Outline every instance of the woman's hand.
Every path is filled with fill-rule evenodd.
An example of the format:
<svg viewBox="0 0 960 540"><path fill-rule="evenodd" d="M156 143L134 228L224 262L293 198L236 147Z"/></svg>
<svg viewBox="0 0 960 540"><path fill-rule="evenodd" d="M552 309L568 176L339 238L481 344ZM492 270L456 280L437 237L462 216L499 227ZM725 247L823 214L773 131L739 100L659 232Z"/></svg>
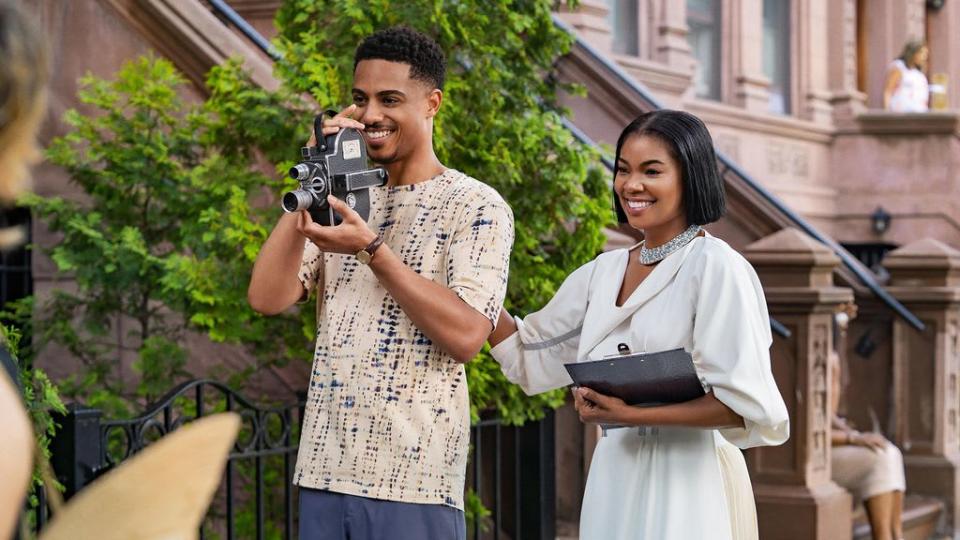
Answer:
<svg viewBox="0 0 960 540"><path fill-rule="evenodd" d="M576 409L582 422L586 423L609 424L631 424L630 418L633 407L628 406L624 401L616 397L603 395L585 387L579 387L572 390Z"/></svg>
<svg viewBox="0 0 960 540"><path fill-rule="evenodd" d="M849 438L850 444L864 447L879 451L885 448L887 444L887 441L885 437L878 433L871 433L852 432Z"/></svg>

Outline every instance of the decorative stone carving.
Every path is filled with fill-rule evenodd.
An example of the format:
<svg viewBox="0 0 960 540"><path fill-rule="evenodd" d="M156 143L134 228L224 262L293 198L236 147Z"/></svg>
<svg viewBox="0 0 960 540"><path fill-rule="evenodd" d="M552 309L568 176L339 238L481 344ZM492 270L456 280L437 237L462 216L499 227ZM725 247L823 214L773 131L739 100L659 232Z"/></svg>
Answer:
<svg viewBox="0 0 960 540"><path fill-rule="evenodd" d="M940 241L928 238L916 241L889 253L883 262L891 275L891 285L887 290L927 324L927 330L921 334L900 320L894 320L894 389L897 396L895 410L898 440L913 442L903 446L907 483L911 492L941 498L946 502L946 537L960 538L960 416L960 292L960 252Z"/></svg>
<svg viewBox="0 0 960 540"><path fill-rule="evenodd" d="M828 452L828 447L830 443L830 421L827 374L828 370L827 359L830 343L829 329L826 324L817 324L813 330L812 343L813 364L811 388L813 400L813 422L811 426L813 445L811 453L811 465L816 470L827 470Z"/></svg>
<svg viewBox="0 0 960 540"><path fill-rule="evenodd" d="M769 141L767 154L768 170L771 175L788 175L799 178L807 178L809 174L809 153L807 149L801 146L777 141Z"/></svg>
<svg viewBox="0 0 960 540"><path fill-rule="evenodd" d="M791 421L791 439L782 446L751 449L747 455L756 498L761 538L804 538L829 540L849 538L851 529L851 496L830 479L830 430L829 393L831 372L828 368L828 355L832 347L832 316L838 306L853 301L852 290L833 286L832 272L841 261L829 248L796 229L785 228L746 247L743 254L755 267L762 283L770 314L792 330L791 338L775 338L772 355L774 374L784 395ZM790 520L789 533L784 534L784 520Z"/></svg>

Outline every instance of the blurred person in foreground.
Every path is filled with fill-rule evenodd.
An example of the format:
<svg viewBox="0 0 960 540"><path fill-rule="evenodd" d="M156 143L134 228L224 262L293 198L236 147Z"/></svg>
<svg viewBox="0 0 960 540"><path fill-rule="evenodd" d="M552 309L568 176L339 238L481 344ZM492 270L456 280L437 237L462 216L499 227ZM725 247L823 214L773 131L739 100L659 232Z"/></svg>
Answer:
<svg viewBox="0 0 960 540"><path fill-rule="evenodd" d="M29 178L28 167L39 159L36 137L45 107L47 77L45 52L41 35L30 20L18 0L0 0L0 116L0 206L12 205L15 198L24 188ZM18 369L6 346L5 340L0 337L0 361L3 365L0 375L0 431L3 435L0 453L0 538L8 538L12 533L24 504L32 469L33 434L16 384ZM23 241L25 234L19 228L1 228L0 233L0 249L10 249Z"/></svg>

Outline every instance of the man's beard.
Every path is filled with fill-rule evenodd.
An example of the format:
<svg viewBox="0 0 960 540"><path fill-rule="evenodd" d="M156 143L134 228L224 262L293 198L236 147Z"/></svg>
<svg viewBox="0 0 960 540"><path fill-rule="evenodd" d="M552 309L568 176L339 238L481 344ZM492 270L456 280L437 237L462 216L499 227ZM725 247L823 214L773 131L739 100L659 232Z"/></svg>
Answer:
<svg viewBox="0 0 960 540"><path fill-rule="evenodd" d="M395 150L392 154L386 156L380 157L375 157L372 152L371 153L368 148L368 156L372 162L378 165L388 165L398 161L399 157L399 152Z"/></svg>

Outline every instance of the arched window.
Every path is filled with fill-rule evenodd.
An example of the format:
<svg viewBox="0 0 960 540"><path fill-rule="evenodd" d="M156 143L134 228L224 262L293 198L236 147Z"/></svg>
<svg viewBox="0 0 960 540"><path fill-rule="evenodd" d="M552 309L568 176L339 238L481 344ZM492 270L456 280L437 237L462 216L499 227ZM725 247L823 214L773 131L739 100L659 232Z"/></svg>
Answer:
<svg viewBox="0 0 960 540"><path fill-rule="evenodd" d="M33 291L33 286L30 251L26 249L25 244L7 249L0 249L0 309L5 308L9 302L31 295ZM3 209L0 213L0 228L15 226L24 226L29 234L31 221L30 211L25 208Z"/></svg>

